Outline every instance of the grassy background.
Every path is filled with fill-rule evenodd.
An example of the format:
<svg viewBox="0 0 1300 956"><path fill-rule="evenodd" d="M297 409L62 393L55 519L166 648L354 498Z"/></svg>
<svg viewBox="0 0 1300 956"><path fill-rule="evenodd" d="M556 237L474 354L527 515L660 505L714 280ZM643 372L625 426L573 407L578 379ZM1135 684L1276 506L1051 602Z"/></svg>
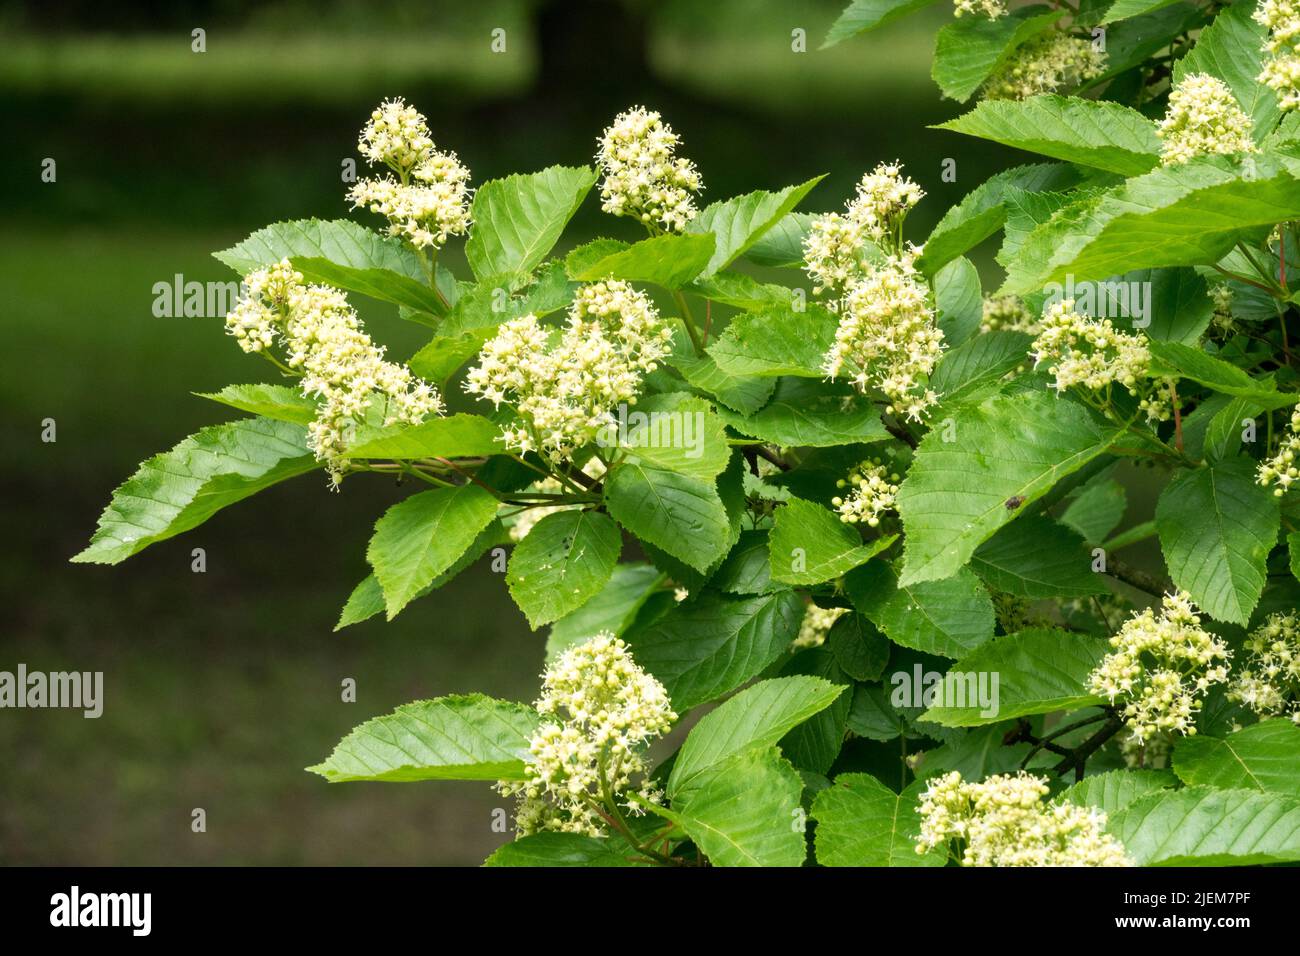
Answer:
<svg viewBox="0 0 1300 956"><path fill-rule="evenodd" d="M710 200L830 173L806 207L838 208L864 169L900 157L932 196L916 214L917 240L944 209L1008 159L927 127L956 113L928 80L930 39L946 8L823 53L816 50L840 0L634 4L565 2L562 24L546 23L549 7L491 0L485 3L160 3L127 10L90 3L0 4L0 119L8 148L0 154L0 253L6 370L0 381L5 466L0 476L1 669L105 671L106 707L98 721L61 711L0 711L0 862L80 864L226 863L476 863L504 838L490 827L501 800L482 784L328 785L300 769L320 760L350 727L412 698L473 690L526 701L534 695L543 650L484 563L397 618L331 633L343 600L366 571L363 551L376 515L403 493L380 479L354 479L336 496L315 476L277 487L114 569L66 563L84 544L111 491L142 459L228 413L190 393L267 377L224 336L220 319L157 319L150 313L155 281L230 279L211 255L274 219L348 216L338 172L369 109L384 96L404 95L428 114L439 146L458 150L476 180L590 158L595 137L617 109L642 101L665 111L703 172ZM424 337L383 308L357 300L373 334L404 358ZM587 202L565 242L632 233ZM939 182L940 162L958 158L958 183ZM490 53L490 30L507 29L507 53ZM208 53L190 52L191 28L206 29ZM207 550L207 574L190 572L192 547ZM358 703L340 701L341 680L357 680ZM43 158L57 160L57 183L39 181ZM792 30L807 30L809 53L791 52ZM206 809L207 833L190 832L194 807ZM44 418L57 421L57 443L39 441Z"/></svg>

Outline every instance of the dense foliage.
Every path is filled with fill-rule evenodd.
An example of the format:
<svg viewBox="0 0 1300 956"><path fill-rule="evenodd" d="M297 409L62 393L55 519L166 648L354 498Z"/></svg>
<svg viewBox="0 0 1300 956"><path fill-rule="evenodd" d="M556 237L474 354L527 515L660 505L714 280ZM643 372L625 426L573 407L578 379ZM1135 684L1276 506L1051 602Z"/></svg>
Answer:
<svg viewBox="0 0 1300 956"><path fill-rule="evenodd" d="M383 232L347 220L277 222L216 256L243 277L243 296L226 321L239 347L272 363L274 379L205 396L252 416L207 428L147 462L116 492L81 560L114 564L277 482L316 471L350 494L372 474L414 489L379 517L366 556L372 572L347 599L338 627L400 612L488 554L511 546L504 584L533 629L547 629L542 687L532 706L472 694L414 702L356 728L315 771L330 781L483 780L516 800L518 837L489 858L496 865L1081 865L1269 863L1300 860L1300 512L1293 494L1300 429L1288 270L1300 217L1300 8L1282 0L1201 5L1155 0L1007 8L998 0L961 0L935 43L934 79L948 98L981 101L944 128L1043 155L977 186L925 237L910 235L906 216L926 195L900 166L873 157L839 213L795 212L819 181L697 205L705 181L657 112L628 109L599 137L595 168L556 166L479 185L454 154L436 149L423 116L398 99L379 105L360 135L360 151L381 173L351 186L352 203L387 220ZM391 361L363 328L347 295L375 298L430 329L431 341L404 364ZM643 239L600 238L552 258L573 213L594 189L605 212L639 224ZM834 43L928 5L926 0L856 0L830 31ZM997 287L966 256L1000 232ZM453 276L438 252L462 235L471 277ZM479 411L448 415L444 395L458 388ZM1127 503L1132 487L1152 488L1154 505ZM1154 538L1163 561L1133 558ZM663 740L692 711L690 732Z"/></svg>

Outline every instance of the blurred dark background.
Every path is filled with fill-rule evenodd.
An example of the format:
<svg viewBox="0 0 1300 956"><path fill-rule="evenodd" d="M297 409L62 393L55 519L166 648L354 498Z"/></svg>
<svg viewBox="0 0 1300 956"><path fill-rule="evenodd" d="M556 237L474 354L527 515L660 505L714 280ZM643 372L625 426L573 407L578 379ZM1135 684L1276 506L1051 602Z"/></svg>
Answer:
<svg viewBox="0 0 1300 956"><path fill-rule="evenodd" d="M428 115L438 147L457 150L478 183L501 174L590 161L597 135L618 110L641 102L663 111L703 173L708 201L830 174L804 205L811 210L839 208L865 169L899 157L931 195L914 215L918 242L946 207L1008 161L1005 155L926 126L957 114L928 79L933 32L951 14L946 5L826 52L817 47L845 0L598 2L319 0L112 3L38 1L0 4L0 261L4 362L0 385L5 460L0 483L0 669L105 671L105 712L97 721L69 711L0 711L0 863L53 864L476 864L506 836L491 830L492 809L505 803L484 784L334 785L306 773L351 726L413 698L474 690L525 701L534 697L543 649L484 562L398 617L332 633L342 601L367 571L363 552L376 516L403 493L379 479L352 479L334 496L318 475L279 486L115 568L71 564L113 489L145 458L229 413L190 393L267 379L265 366L241 354L213 319L154 318L154 282L232 278L210 255L275 219L349 216L339 175L368 111L384 97L403 95ZM424 343L419 329L356 296L371 333L401 359ZM563 242L632 234L589 198ZM957 183L939 181L943 158L957 158ZM207 573L191 573L191 548L206 549ZM355 678L358 702L341 702L340 681ZM207 811L207 833L190 832L193 808ZM41 442L42 420L57 422L57 443ZM191 30L205 30L206 53L191 52ZM40 181L45 158L56 160L56 182ZM505 29L506 52L492 53L493 30ZM466 275L456 247L443 260ZM807 52L795 53L796 30L806 31Z"/></svg>

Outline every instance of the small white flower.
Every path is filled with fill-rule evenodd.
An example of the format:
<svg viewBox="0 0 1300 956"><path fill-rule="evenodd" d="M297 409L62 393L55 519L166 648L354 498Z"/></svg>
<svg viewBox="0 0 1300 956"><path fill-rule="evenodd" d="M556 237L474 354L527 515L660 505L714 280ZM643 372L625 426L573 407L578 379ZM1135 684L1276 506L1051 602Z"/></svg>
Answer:
<svg viewBox="0 0 1300 956"><path fill-rule="evenodd" d="M1300 615L1293 611L1272 613L1247 639L1243 649L1245 656L1242 667L1228 688L1228 698L1250 709L1262 717L1287 716L1300 724Z"/></svg>
<svg viewBox="0 0 1300 956"><path fill-rule="evenodd" d="M1007 9L1003 0L954 0L954 16L959 18L966 14L980 16L990 19L997 19L1007 14Z"/></svg>
<svg viewBox="0 0 1300 956"><path fill-rule="evenodd" d="M1296 459L1300 458L1300 404L1293 409L1289 426L1280 439L1279 448L1273 457L1261 463L1257 471L1257 480L1260 485L1275 485L1274 492L1279 497L1285 494L1293 483L1300 479L1300 462Z"/></svg>
<svg viewBox="0 0 1300 956"><path fill-rule="evenodd" d="M870 269L864 278L852 282L839 308L840 321L822 370L833 379L845 374L857 389L865 394L874 389L884 394L889 401L888 411L918 422L938 400L936 393L928 387L928 379L943 350L943 333L936 324L927 289L913 265L918 251L911 247L900 255L887 257L883 263Z"/></svg>
<svg viewBox="0 0 1300 956"><path fill-rule="evenodd" d="M1050 306L1039 324L1039 333L1029 349L1037 365L1047 365L1058 392L1077 386L1095 393L1103 392L1116 382L1139 398L1139 406L1150 422L1162 421L1171 416L1171 390L1165 380L1153 381L1151 377L1151 355L1143 337L1122 332L1115 328L1109 319L1091 317L1075 311L1073 299L1065 299Z"/></svg>
<svg viewBox="0 0 1300 956"><path fill-rule="evenodd" d="M955 839L963 841L962 866L1003 867L1109 867L1133 865L1121 843L1105 832L1106 813L1070 803L1049 804L1044 801L1050 792L1045 778L1024 773L995 775L979 783L965 781L957 770L932 779L917 808L922 819L916 851L921 854Z"/></svg>
<svg viewBox="0 0 1300 956"><path fill-rule="evenodd" d="M849 610L843 607L823 608L811 602L807 604L799 632L791 647L797 650L818 647L824 643L827 635L837 620Z"/></svg>
<svg viewBox="0 0 1300 956"><path fill-rule="evenodd" d="M631 792L656 803L662 795L642 779L647 772L642 753L651 740L666 733L677 718L662 684L636 664L626 644L606 630L561 654L543 674L543 689L535 707L544 720L530 742L531 759L525 766L525 781L501 781L497 786L501 793L520 797L515 826L520 836L545 830L604 835L603 823L596 807L607 793L616 796ZM629 800L625 808L635 816L645 809Z"/></svg>
<svg viewBox="0 0 1300 956"><path fill-rule="evenodd" d="M871 527L878 527L882 515L895 509L900 477L898 473L891 473L878 458L863 462L844 479L837 480L837 487L845 489L844 495L832 498L831 503L839 513L841 521L852 524L864 523Z"/></svg>
<svg viewBox="0 0 1300 956"><path fill-rule="evenodd" d="M986 81L982 91L983 99L1021 99L1072 88L1103 74L1108 55L1095 49L1091 41L1058 32L1051 32L1030 40L1015 50L1008 62Z"/></svg>
<svg viewBox="0 0 1300 956"><path fill-rule="evenodd" d="M555 459L567 459L579 448L595 440L603 430L615 424L613 412L621 404L634 404L644 374L654 370L671 349L671 329L663 323L649 298L622 281L608 280L581 286L568 314L568 325L552 348L550 332L532 313L505 323L479 353L478 364L467 373L465 390L498 405L508 402L521 417L501 435L507 447L520 452L539 451Z"/></svg>
<svg viewBox="0 0 1300 956"><path fill-rule="evenodd" d="M1089 691L1122 705L1120 711L1131 731L1132 739L1139 745L1162 733L1196 734L1195 719L1202 707L1204 695L1211 685L1226 682L1231 654L1225 643L1200 627L1200 618L1187 592L1165 595L1159 615L1149 608L1129 619L1109 641L1113 649L1088 677Z"/></svg>
<svg viewBox="0 0 1300 956"><path fill-rule="evenodd" d="M254 271L243 279L247 294L226 317L226 328L246 352L265 352L278 343L283 347L286 365L302 374L300 386L303 394L319 400L317 417L308 427L308 443L318 459L325 461L331 477L337 482L344 468L343 454L353 430L376 400L382 402L385 424L417 424L429 414L443 414L443 403L435 387L413 375L406 366L385 361L383 349L374 345L342 292L324 285L306 285L287 259L267 269Z"/></svg>
<svg viewBox="0 0 1300 956"><path fill-rule="evenodd" d="M681 232L697 212L691 194L703 189L700 175L691 161L673 156L681 140L657 113L638 106L619 114L600 137L596 160L603 175L601 184L602 210L617 216L631 216L648 225L670 232Z"/></svg>
<svg viewBox="0 0 1300 956"><path fill-rule="evenodd" d="M1163 165L1173 165L1183 163L1197 156L1216 154L1233 154L1257 151L1253 141L1251 120L1242 110L1227 85L1215 77L1202 73L1188 74L1170 93L1166 116L1158 126L1157 133L1163 143L1161 157Z"/></svg>
<svg viewBox="0 0 1300 956"><path fill-rule="evenodd" d="M360 180L347 192L353 208L364 207L389 219L389 234L402 237L418 248L441 248L450 236L466 234L470 225L469 170L460 163L455 154L435 150L424 116L400 99L383 102L360 133L359 150L372 163L387 166L393 173L382 178Z"/></svg>

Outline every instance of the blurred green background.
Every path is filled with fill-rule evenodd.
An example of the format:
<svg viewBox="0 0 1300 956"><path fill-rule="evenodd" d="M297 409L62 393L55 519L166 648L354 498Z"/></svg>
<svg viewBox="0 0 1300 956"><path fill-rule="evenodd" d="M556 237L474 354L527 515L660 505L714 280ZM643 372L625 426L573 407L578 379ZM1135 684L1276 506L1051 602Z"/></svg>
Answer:
<svg viewBox="0 0 1300 956"><path fill-rule="evenodd" d="M1007 162L1007 155L926 127L958 113L928 79L933 32L950 14L946 5L823 53L817 49L843 0L402 3L385 0L104 4L100 2L0 3L0 162L4 444L0 669L105 671L105 713L96 721L68 711L0 711L0 863L37 864L476 864L507 835L492 831L492 809L506 804L484 784L328 785L301 769L320 760L351 726L413 698L474 690L525 701L535 695L544 637L530 632L485 561L388 624L377 621L332 634L342 601L365 574L364 548L376 516L404 493L378 477L353 479L335 496L318 475L277 487L113 569L71 564L112 491L145 458L229 412L190 394L269 377L224 335L221 320L153 317L154 282L232 278L210 255L275 219L349 217L339 176L362 121L381 98L402 94L427 114L439 147L458 151L478 182L507 173L589 161L599 132L619 109L641 102L663 111L704 175L707 201L831 174L804 205L812 211L840 207L858 177L878 161L901 158L930 195L914 215L916 241L951 203ZM357 298L372 333L402 359L424 343L419 329ZM629 223L604 217L590 198L563 241L569 247L599 234L630 238ZM957 183L939 181L943 158L957 159ZM206 549L207 573L191 573L193 547ZM357 703L341 702L340 681L357 680ZM191 810L206 810L207 833L191 833ZM40 441L43 419L57 422L57 443ZM191 52L192 29L206 30L206 53ZM492 30L505 29L506 53L491 52ZM55 183L39 178L46 157L57 161ZM794 52L794 30L806 30L808 52ZM466 274L455 250L443 259Z"/></svg>

